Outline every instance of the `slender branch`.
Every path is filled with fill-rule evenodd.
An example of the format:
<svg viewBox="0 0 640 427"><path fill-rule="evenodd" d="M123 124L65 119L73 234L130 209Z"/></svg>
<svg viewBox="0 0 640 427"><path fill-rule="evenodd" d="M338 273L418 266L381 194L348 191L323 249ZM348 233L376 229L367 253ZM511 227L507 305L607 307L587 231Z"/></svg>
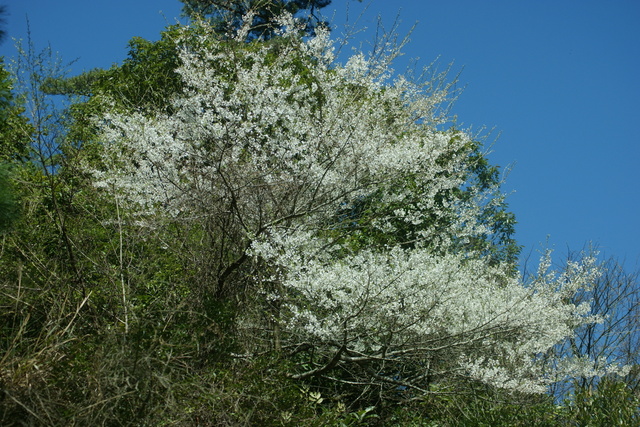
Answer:
<svg viewBox="0 0 640 427"><path fill-rule="evenodd" d="M338 350L333 357L328 363L321 367L305 372L301 374L290 375L291 378L296 380L309 378L315 376L322 375L322 374L331 370L337 366L341 359L342 353L347 349L343 344Z"/></svg>

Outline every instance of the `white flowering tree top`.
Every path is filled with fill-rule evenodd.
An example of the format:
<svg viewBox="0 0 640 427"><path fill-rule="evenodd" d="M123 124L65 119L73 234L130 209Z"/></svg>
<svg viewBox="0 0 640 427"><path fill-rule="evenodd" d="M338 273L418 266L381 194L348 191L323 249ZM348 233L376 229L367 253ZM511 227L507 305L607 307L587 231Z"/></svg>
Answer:
<svg viewBox="0 0 640 427"><path fill-rule="evenodd" d="M555 378L589 368L599 373L596 361L554 360L547 356L581 324L598 320L589 316L589 305L577 307L569 303L573 291L590 284L597 272L591 259L557 277L544 263L536 280L526 285L513 274L513 265L491 262L480 253L460 249L459 243L488 233L480 212L496 199L496 188L468 190L473 197L453 197L465 185L474 145L470 134L447 126L441 107L448 97L447 88L432 81L419 84L398 76L392 83L387 55L374 60L357 53L343 65L336 64L329 35L319 29L315 38L300 38L294 20L283 20L283 34L267 42L240 43L248 29L241 30L237 40L220 40L206 24L184 29L179 72L185 88L171 100L170 113L145 114L127 111L99 118L103 131L102 167L93 170L97 185L114 193L142 221L160 215L171 220L206 223L211 243L223 255L217 261L216 291L223 295L234 290L233 276L256 289L270 308L271 337L279 351L287 349L303 364L290 375L298 379L321 377L365 387L374 384L389 392L429 393L442 378L461 378L515 390L539 392Z"/></svg>

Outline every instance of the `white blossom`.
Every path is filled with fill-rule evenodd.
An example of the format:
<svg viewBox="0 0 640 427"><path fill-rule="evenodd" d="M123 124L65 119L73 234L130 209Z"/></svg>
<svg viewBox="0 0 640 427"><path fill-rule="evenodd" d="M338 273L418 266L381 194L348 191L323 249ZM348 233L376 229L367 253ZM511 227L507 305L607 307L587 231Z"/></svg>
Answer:
<svg viewBox="0 0 640 427"><path fill-rule="evenodd" d="M174 219L223 217L237 225L236 233L250 256L268 262L274 270L265 280L279 282L279 291L268 298L284 303L279 318L286 343L312 342L320 354L344 364L356 359L380 362L409 363L420 366L433 355L447 358L446 372L514 390L541 391L550 379L577 369L570 361L547 363L542 356L571 335L578 325L599 320L589 316L589 305L574 306L568 297L593 281L598 270L590 259L559 274L550 271L548 258L544 258L537 278L528 285L512 274L511 266L491 263L475 254L452 251L453 239L462 240L489 232L478 218L490 190L476 192L470 199L436 202L439 195L464 185L472 136L452 127L446 129L438 107L448 99L447 92L399 78L391 85L380 65L358 53L343 65L336 64L331 42L325 30L305 41L285 29L280 36L288 41L276 45L259 41L243 46L208 36L182 50L179 71L185 90L172 101L172 114L115 113L103 118L103 168L93 171L97 186L117 192L139 216L163 213ZM380 234L394 233L401 223L417 229L418 241L409 246L394 245L355 249L328 235L338 226L335 217L342 207L378 194L377 204L391 206L366 224ZM295 22L287 20L282 28L295 28Z"/></svg>

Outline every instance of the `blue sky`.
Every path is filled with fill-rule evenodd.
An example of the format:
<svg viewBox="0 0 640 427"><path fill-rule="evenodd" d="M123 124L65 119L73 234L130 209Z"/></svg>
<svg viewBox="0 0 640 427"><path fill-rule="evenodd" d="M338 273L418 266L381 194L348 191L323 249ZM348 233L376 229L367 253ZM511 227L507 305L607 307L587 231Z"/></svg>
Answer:
<svg viewBox="0 0 640 427"><path fill-rule="evenodd" d="M378 14L388 29L399 13L401 35L407 32L413 24L418 23L396 68L400 73L412 57L425 66L437 58L442 68L453 62L453 74L462 71L458 84L465 89L452 111L463 125L478 130L484 127L502 135L491 148L490 161L501 166L513 166L503 189L510 194L508 201L518 220L516 239L524 246L523 256L544 246L546 241L560 253L581 249L589 240L598 244L604 253L625 260L630 267L640 266L640 227L638 222L640 203L640 35L640 3L636 0L593 1L589 0L484 1L366 0L360 4L351 0L336 0L322 12L334 19L336 37L341 35L348 4L350 24L367 8L356 26L368 28L351 43L366 48L374 35ZM27 38L26 15L30 21L31 37L39 49L49 44L66 61L78 59L71 68L71 75L97 67L108 67L125 59L128 39L135 36L156 40L165 25L175 23L182 4L177 0L112 0L106 3L83 0L0 0L10 11L5 27L10 37ZM15 53L10 38L0 47L0 55L11 56Z"/></svg>

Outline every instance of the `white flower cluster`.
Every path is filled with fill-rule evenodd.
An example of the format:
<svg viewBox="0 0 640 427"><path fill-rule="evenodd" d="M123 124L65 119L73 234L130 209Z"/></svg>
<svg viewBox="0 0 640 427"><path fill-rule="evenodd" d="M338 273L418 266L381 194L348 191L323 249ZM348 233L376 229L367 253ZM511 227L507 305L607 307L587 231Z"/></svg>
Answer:
<svg viewBox="0 0 640 427"><path fill-rule="evenodd" d="M184 83L184 92L173 101L172 115L113 114L101 120L105 145L104 161L108 170L94 171L99 185L117 189L143 214L159 209L177 215L203 201L233 201L250 231L256 233L267 224L292 216L321 218L334 213L338 204L386 188L393 188L385 197L398 205L409 199L420 200L420 207L397 212L396 217L414 224L421 222L419 211L430 210L432 215L451 215L450 211L438 212L434 203L437 194L460 186L463 182L470 136L458 130L436 130L434 112L447 93L420 93L421 89L400 78L397 85L383 85L371 70L376 67L359 54L342 66L333 66L332 44L325 33L306 42L299 41L294 34L285 32L281 37L291 42L278 44L260 43L242 48L209 36L200 36L199 45L183 49L179 71ZM378 218L376 224L385 229L391 227L387 218ZM404 188L403 181L411 177L416 188Z"/></svg>
<svg viewBox="0 0 640 427"><path fill-rule="evenodd" d="M251 255L271 262L281 289L283 338L292 343L307 342L326 349L342 348L333 362L344 363L357 359L386 360L425 359L435 355L448 358L450 372L512 389L539 391L550 374L537 358L571 335L575 327L594 320L588 316L588 306L574 307L567 297L592 280L597 269L591 264L576 265L560 278L542 268L539 278L528 287L510 273L510 266L492 265L470 254L445 254L452 235L460 240L485 231L478 218L481 203L476 199L437 204L438 196L464 184L471 138L468 134L451 128L444 131L437 107L448 97L446 91L435 91L400 78L393 84L384 84L387 76L376 62L357 54L342 67L334 63L332 44L325 32L304 42L293 32L284 31L277 41L242 44L202 34L183 48L179 70L185 90L172 101L171 114L114 114L101 120L104 125L104 170L96 171L97 185L114 189L141 215L163 211L173 218L227 216L229 220L214 222L236 226ZM376 233L392 233L401 225L422 227L419 235L432 244L356 250L323 233L342 206L373 194L381 195L377 202L393 206L369 221ZM219 235L233 235L226 229L220 228ZM425 224L425 211L434 225Z"/></svg>
<svg viewBox="0 0 640 427"><path fill-rule="evenodd" d="M466 258L459 255L435 255L426 249L406 250L395 248L384 251L365 251L336 261L319 254L303 236L280 241L281 249L272 260L286 267L287 273L283 283L288 292L286 324L292 341L314 343L332 348L344 345L348 354L367 355L372 359L385 358L389 361L404 355L426 359L436 357L456 362L448 368L448 375L462 375L497 386L525 392L543 392L551 380L574 374L586 363L582 360L545 360L539 357L548 353L555 345L572 336L576 326L601 320L589 315L589 305L574 306L565 296L581 287L588 287L598 275L598 270L592 258L557 277L549 270L526 287L519 278L507 273L503 266L491 266L484 260ZM273 248L255 244L256 252L274 253ZM592 369L591 374L596 375L605 371ZM546 255L541 264L546 264Z"/></svg>

